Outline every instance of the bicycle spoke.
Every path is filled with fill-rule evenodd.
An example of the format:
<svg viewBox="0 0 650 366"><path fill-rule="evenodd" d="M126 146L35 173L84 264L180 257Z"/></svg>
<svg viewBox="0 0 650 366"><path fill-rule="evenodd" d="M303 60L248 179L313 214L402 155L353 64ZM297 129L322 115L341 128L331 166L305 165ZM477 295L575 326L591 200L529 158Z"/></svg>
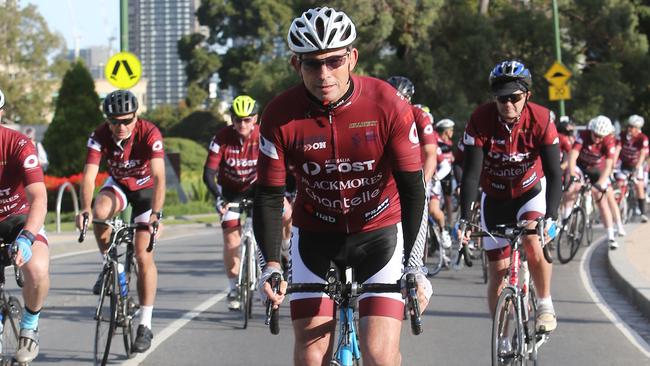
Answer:
<svg viewBox="0 0 650 366"><path fill-rule="evenodd" d="M1 310L3 315L1 345L1 359L3 362L12 360L12 359L15 354L18 347L19 329L19 325L22 314L22 307L18 298L11 296L7 299L4 299L4 305ZM2 298L6 297L3 293Z"/></svg>
<svg viewBox="0 0 650 366"><path fill-rule="evenodd" d="M117 324L117 294L115 291L116 280L114 270L109 270L104 276L104 281L103 283L96 314L96 326L94 350L94 357L95 365L105 365L108 359L112 338Z"/></svg>

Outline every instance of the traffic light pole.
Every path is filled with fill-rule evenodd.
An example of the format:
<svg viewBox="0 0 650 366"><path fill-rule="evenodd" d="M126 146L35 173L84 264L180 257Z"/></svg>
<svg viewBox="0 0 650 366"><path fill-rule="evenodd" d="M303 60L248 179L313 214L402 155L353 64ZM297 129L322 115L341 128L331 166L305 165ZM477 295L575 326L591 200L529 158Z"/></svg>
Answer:
<svg viewBox="0 0 650 366"><path fill-rule="evenodd" d="M561 48L560 44L559 21L559 16L558 11L557 0L553 0L553 16L554 26L555 42L556 60L562 64ZM560 116L565 116L565 107L564 100L559 100ZM121 1L127 1L123 0Z"/></svg>
<svg viewBox="0 0 650 366"><path fill-rule="evenodd" d="M129 50L128 39L128 0L120 0L120 52L124 52Z"/></svg>

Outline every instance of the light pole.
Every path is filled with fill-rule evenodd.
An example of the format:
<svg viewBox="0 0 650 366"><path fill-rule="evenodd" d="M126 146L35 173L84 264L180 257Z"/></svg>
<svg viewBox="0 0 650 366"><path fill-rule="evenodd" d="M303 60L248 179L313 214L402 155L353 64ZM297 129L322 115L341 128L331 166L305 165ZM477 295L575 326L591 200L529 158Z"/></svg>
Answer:
<svg viewBox="0 0 650 366"><path fill-rule="evenodd" d="M555 42L556 60L562 64L561 48L560 44L559 21L559 16L558 11L557 0L553 0L553 16L554 26ZM565 116L565 109L564 100L559 100L560 116ZM127 0L122 0L125 1Z"/></svg>
<svg viewBox="0 0 650 366"><path fill-rule="evenodd" d="M124 52L129 50L128 39L128 0L120 0L120 52Z"/></svg>

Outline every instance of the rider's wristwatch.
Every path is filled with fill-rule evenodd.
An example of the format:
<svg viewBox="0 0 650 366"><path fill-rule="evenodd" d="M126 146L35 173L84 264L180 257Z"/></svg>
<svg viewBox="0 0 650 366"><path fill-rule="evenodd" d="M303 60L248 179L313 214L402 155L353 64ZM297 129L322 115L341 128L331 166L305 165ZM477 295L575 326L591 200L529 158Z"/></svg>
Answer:
<svg viewBox="0 0 650 366"><path fill-rule="evenodd" d="M30 231L22 229L18 236L23 236L29 240L32 245L36 239L35 235L30 232Z"/></svg>
<svg viewBox="0 0 650 366"><path fill-rule="evenodd" d="M160 211L152 211L151 215L155 215L156 216L158 220L162 219L163 215L162 210Z"/></svg>

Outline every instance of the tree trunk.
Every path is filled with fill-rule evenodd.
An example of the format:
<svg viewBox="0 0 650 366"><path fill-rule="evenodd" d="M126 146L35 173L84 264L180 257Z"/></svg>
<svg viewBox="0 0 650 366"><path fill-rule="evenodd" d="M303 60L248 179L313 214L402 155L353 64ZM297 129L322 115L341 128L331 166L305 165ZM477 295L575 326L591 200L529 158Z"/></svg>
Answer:
<svg viewBox="0 0 650 366"><path fill-rule="evenodd" d="M479 0L479 13L482 15L487 15L489 4L489 0Z"/></svg>

